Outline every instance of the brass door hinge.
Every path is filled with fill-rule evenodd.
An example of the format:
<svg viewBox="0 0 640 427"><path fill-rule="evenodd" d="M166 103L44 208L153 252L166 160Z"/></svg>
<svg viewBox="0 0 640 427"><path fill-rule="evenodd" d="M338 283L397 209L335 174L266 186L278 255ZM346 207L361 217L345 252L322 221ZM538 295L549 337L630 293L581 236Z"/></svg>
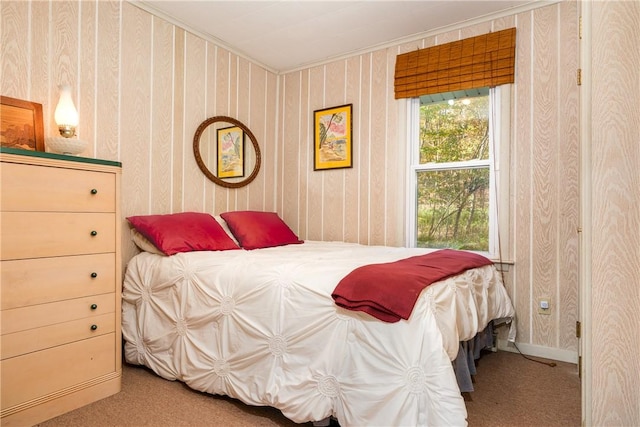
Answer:
<svg viewBox="0 0 640 427"><path fill-rule="evenodd" d="M578 359L578 372L579 378L582 378L582 356L579 356Z"/></svg>
<svg viewBox="0 0 640 427"><path fill-rule="evenodd" d="M582 20L582 16L580 16L579 19L579 39L582 39L583 29Z"/></svg>
<svg viewBox="0 0 640 427"><path fill-rule="evenodd" d="M580 86L581 86L582 82L581 69L577 69L577 85Z"/></svg>
<svg viewBox="0 0 640 427"><path fill-rule="evenodd" d="M580 321L576 321L576 336L577 338L581 338L581 323Z"/></svg>

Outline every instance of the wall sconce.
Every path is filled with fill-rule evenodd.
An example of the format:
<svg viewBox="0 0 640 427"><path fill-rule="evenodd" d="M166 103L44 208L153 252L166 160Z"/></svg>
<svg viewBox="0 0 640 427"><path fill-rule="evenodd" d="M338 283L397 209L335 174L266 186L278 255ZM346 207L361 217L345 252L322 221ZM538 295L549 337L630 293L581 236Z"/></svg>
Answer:
<svg viewBox="0 0 640 427"><path fill-rule="evenodd" d="M76 155L82 153L86 148L88 142L78 139L74 139L76 132L76 128L79 122L79 117L71 96L71 88L67 85L59 85L60 97L54 115L61 137L53 137L46 140L47 146L51 151L62 154L71 155Z"/></svg>

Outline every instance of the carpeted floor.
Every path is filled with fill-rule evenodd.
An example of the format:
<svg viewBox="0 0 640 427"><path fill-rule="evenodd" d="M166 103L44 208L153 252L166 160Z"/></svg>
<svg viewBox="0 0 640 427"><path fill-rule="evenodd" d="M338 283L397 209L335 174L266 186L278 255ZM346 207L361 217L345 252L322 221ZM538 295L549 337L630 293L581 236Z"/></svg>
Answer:
<svg viewBox="0 0 640 427"><path fill-rule="evenodd" d="M309 427L312 423L296 424L285 418L278 410L267 407L251 407L233 399L196 392L179 382L166 381L145 368L124 364L123 370L122 392L40 424L41 427L68 426L164 426L300 426ZM559 362L553 367L530 361L518 354L503 351L496 353L486 353L478 362L478 368L472 400L467 402L469 427L489 426L580 426L580 381L577 374L577 365Z"/></svg>
<svg viewBox="0 0 640 427"><path fill-rule="evenodd" d="M479 361L477 367L478 371L471 402L467 402L467 406L469 426L513 427L518 426L528 427L577 426L581 426L581 399L580 382L577 365L561 362L554 362L557 366L553 367L531 361L516 353L500 352L485 355ZM552 362L548 360L533 358L541 361Z"/></svg>

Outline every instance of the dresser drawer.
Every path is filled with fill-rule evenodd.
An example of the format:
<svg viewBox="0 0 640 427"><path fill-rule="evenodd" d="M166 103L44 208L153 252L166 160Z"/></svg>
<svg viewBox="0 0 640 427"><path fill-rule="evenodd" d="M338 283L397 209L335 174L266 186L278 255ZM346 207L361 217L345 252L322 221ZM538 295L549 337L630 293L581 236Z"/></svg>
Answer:
<svg viewBox="0 0 640 427"><path fill-rule="evenodd" d="M1 330L3 335L56 324L76 320L85 319L94 316L109 313L114 313L116 304L115 297L115 293L111 293L50 303L6 310L2 310L1 315Z"/></svg>
<svg viewBox="0 0 640 427"><path fill-rule="evenodd" d="M123 222L120 209L121 164L113 161L60 155L26 150L4 150L0 152L0 343L0 425L34 425L120 391L122 354L121 339L121 227Z"/></svg>
<svg viewBox="0 0 640 427"><path fill-rule="evenodd" d="M0 361L1 379L1 406L3 410L27 401L41 397L71 387L76 387L82 383L101 376L116 371L116 363L115 334L108 334L64 345Z"/></svg>
<svg viewBox="0 0 640 427"><path fill-rule="evenodd" d="M44 258L4 261L0 263L1 305L2 310L14 308L112 292L116 281L115 272L116 262L114 252L105 254L85 255L64 257Z"/></svg>
<svg viewBox="0 0 640 427"><path fill-rule="evenodd" d="M2 184L1 207L3 211L95 212L114 212L116 196L116 174L60 168L11 163L3 163L0 171Z"/></svg>
<svg viewBox="0 0 640 427"><path fill-rule="evenodd" d="M4 335L2 335L2 343L0 351L2 360L21 355L93 337L115 332L115 313L108 313L78 320L71 321Z"/></svg>
<svg viewBox="0 0 640 427"><path fill-rule="evenodd" d="M2 212L1 216L2 231L1 256L3 260L102 253L115 252L116 234L115 236L116 222L115 213L59 213L27 212Z"/></svg>

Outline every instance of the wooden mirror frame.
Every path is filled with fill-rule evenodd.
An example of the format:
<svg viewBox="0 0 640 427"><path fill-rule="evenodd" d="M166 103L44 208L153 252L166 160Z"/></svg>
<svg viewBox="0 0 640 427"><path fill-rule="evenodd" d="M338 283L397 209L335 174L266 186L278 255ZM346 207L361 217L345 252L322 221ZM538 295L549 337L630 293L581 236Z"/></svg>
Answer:
<svg viewBox="0 0 640 427"><path fill-rule="evenodd" d="M247 185L255 179L259 171L261 163L261 153L256 139L252 132L241 122L233 118L225 116L214 116L203 121L199 126L194 134L193 147L195 159L200 169L208 179L220 186L228 188L239 188ZM250 175L246 178L242 180L234 182L228 182L212 173L204 162L200 153L200 138L202 134L208 126L217 122L227 122L242 129L251 142L255 152L255 165Z"/></svg>

